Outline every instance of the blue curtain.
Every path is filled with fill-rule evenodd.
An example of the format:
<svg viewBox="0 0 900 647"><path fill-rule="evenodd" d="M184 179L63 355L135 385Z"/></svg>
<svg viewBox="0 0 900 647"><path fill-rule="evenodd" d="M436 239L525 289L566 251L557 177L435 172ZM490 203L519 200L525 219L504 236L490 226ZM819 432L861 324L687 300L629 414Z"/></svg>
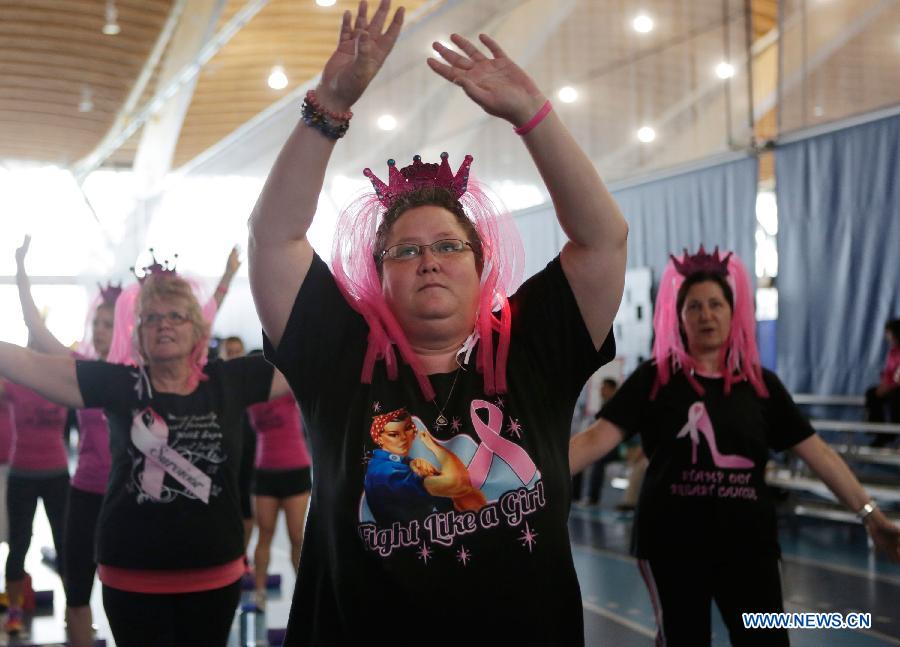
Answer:
<svg viewBox="0 0 900 647"><path fill-rule="evenodd" d="M658 281L671 253L681 253L684 247L693 252L702 244L710 251L717 245L722 249L736 251L753 274L756 229L755 208L758 178L758 165L755 157L748 157L620 189L613 188L613 194L630 226L628 249L628 267L652 267L654 282Z"/></svg>
<svg viewBox="0 0 900 647"><path fill-rule="evenodd" d="M779 209L779 271L778 366L780 376L792 391L828 394L861 394L869 384L876 383L886 350L882 333L885 320L900 313L900 117L892 117L780 146L776 152L777 197Z"/></svg>

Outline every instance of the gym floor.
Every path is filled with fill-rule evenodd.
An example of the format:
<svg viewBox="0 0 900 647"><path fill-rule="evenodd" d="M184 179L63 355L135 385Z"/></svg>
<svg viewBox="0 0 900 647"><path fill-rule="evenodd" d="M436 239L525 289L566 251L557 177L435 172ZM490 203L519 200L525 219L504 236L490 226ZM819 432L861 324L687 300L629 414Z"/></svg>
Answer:
<svg viewBox="0 0 900 647"><path fill-rule="evenodd" d="M872 630L794 630L790 632L791 644L797 647L829 646L868 647L900 644L900 567L869 553L865 531L858 525L794 517L781 519L779 533L783 553L782 574L786 612L871 612ZM596 508L573 507L569 524L575 562L581 584L587 645L652 646L656 630L651 604L634 559L628 555L632 516L616 513L612 504L618 494L607 486L602 494L613 502L604 501ZM712 614L713 646L729 645L727 630L714 607Z"/></svg>
<svg viewBox="0 0 900 647"><path fill-rule="evenodd" d="M787 611L872 612L873 627L869 630L792 630L791 644L798 647L839 645L843 647L871 647L900 644L900 567L870 554L862 528L856 525L792 517L781 520L780 534L784 557L782 570ZM633 559L628 554L632 516L615 512L614 506L621 493L606 486L600 507L573 507L569 525L574 557L582 589L586 644L647 647L653 644L655 625L648 595ZM285 530L280 525L273 546L271 572L282 575L281 593L271 592L265 616L242 613L236 618L229 647L242 646L266 639L265 628L283 628L287 621L294 581ZM64 599L61 583L55 572L41 561L40 547L51 545L50 530L41 507L35 518L33 543L25 564L37 590L53 589L56 602L52 615L37 615L30 624L30 636L19 641L37 644L61 644L64 640ZM92 600L98 637L114 645L103 611L99 586L96 582ZM713 646L728 645L727 633L717 611L713 610ZM4 543L0 549L0 566L4 565L7 548ZM0 645L12 644L2 635Z"/></svg>

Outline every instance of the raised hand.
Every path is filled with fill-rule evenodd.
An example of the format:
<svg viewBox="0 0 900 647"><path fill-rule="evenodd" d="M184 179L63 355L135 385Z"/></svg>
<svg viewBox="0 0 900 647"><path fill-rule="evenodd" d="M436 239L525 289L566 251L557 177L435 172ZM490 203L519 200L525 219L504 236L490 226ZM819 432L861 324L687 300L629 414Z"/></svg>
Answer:
<svg viewBox="0 0 900 647"><path fill-rule="evenodd" d="M444 78L462 87L466 94L489 114L502 118L517 126L527 123L547 100L531 78L513 61L508 57L496 41L483 33L478 37L494 58L489 58L467 39L457 34L451 34L451 41L465 53L460 54L437 42L433 43L433 47L447 63L432 58L426 59L429 67Z"/></svg>
<svg viewBox="0 0 900 647"><path fill-rule="evenodd" d="M240 247L235 244L229 255L226 264L225 273L232 276L236 274L241 265L240 252Z"/></svg>
<svg viewBox="0 0 900 647"><path fill-rule="evenodd" d="M15 253L15 258L18 268L24 268L24 261L30 246L31 239L30 235L26 235L24 239L23 244L18 248Z"/></svg>
<svg viewBox="0 0 900 647"><path fill-rule="evenodd" d="M355 22L349 10L344 13L337 47L323 69L320 86L317 93L325 107L337 111L347 110L358 100L378 71L395 44L401 30L405 8L399 7L387 29L383 31L391 0L381 0L370 22L367 18L368 2L362 0L359 5Z"/></svg>

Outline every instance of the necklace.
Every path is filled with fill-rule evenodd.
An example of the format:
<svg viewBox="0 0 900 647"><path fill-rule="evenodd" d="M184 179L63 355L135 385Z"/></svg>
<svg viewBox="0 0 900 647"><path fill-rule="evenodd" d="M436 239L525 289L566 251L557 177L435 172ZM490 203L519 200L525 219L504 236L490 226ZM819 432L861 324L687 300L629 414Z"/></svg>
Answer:
<svg viewBox="0 0 900 647"><path fill-rule="evenodd" d="M439 412L435 422L437 428L442 428L448 424L448 420L444 415L444 411L449 403L456 385L460 371L463 367L459 367L456 372L449 392L443 406L439 408L435 398L431 400L435 408Z"/></svg>

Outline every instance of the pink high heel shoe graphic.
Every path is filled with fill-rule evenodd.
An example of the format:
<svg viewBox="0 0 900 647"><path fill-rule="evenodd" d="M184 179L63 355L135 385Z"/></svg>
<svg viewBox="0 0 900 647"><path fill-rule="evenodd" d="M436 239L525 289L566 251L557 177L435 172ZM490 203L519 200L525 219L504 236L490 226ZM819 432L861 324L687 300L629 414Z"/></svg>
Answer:
<svg viewBox="0 0 900 647"><path fill-rule="evenodd" d="M688 421L676 437L680 438L689 435L692 443L692 464L697 464L697 455L700 433L704 436L716 467L727 469L746 469L754 467L754 462L747 458L736 454L724 455L719 453L716 443L715 433L707 411L703 402L699 401L691 405L688 414Z"/></svg>

